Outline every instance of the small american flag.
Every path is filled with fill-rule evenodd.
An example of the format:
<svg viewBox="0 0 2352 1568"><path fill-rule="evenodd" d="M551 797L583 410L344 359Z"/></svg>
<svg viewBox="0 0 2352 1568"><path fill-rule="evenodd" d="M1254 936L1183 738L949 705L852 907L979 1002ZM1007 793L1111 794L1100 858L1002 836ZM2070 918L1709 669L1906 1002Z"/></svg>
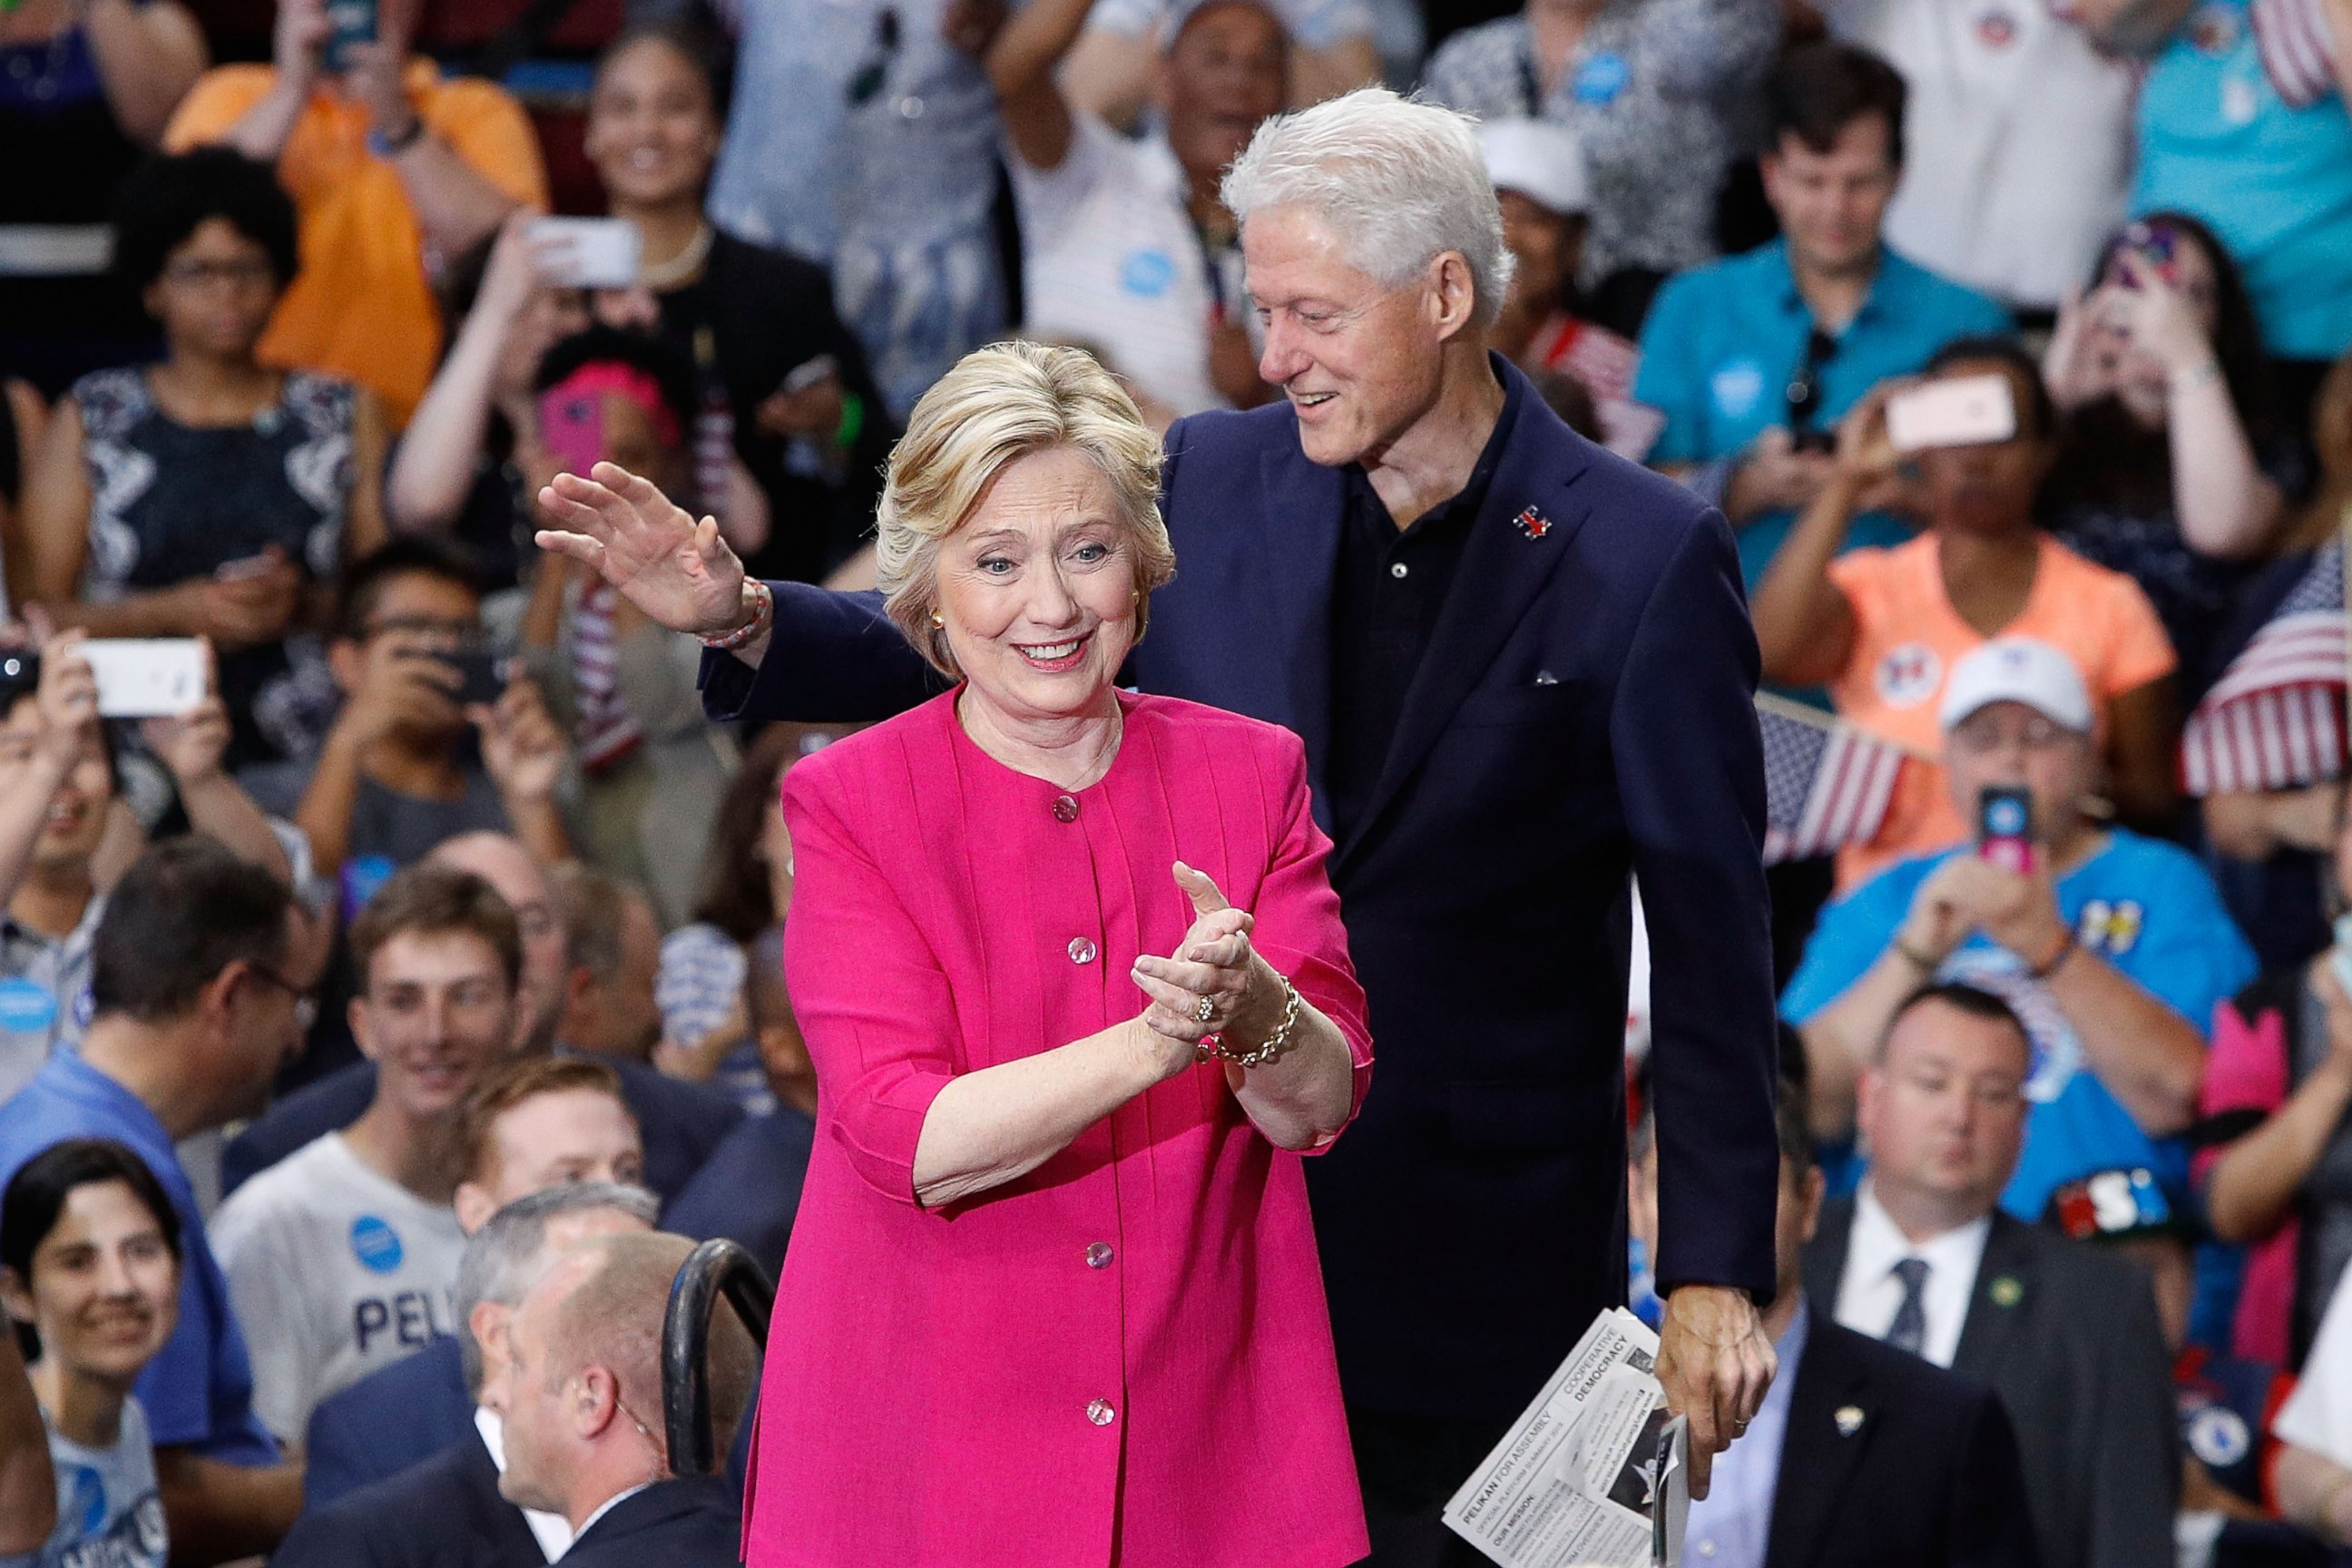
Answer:
<svg viewBox="0 0 2352 1568"><path fill-rule="evenodd" d="M2322 0L2255 0L2248 9L2261 63L2275 91L2290 108L2305 110L2336 89L2336 44Z"/></svg>
<svg viewBox="0 0 2352 1568"><path fill-rule="evenodd" d="M1868 842L1884 823L1906 752L1824 715L1815 719L1796 716L1779 704L1759 703L1767 788L1767 835L1763 856L1766 865L1824 856L1847 844Z"/></svg>
<svg viewBox="0 0 2352 1568"><path fill-rule="evenodd" d="M2343 775L2346 758L2345 703L2347 658L2343 545L2340 540L2315 552L2304 576L2200 703L2184 726L2181 757L2185 788L2193 795L2294 788Z"/></svg>

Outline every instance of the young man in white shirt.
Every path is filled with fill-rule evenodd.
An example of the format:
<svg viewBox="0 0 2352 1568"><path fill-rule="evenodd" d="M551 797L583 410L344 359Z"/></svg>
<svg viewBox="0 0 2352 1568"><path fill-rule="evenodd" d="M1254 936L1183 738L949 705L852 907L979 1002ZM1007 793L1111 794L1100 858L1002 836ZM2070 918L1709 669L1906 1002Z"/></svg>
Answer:
<svg viewBox="0 0 2352 1568"><path fill-rule="evenodd" d="M1827 0L1820 6L1834 35L1878 52L1898 69L1910 86L1905 137L1911 154L1886 218L1888 240L1905 255L2021 310L2048 312L2089 279L2105 241L2122 223L2135 162L2133 113L2137 77L2130 63L2099 48L2066 6L2043 0Z"/></svg>
<svg viewBox="0 0 2352 1568"><path fill-rule="evenodd" d="M509 1053L521 948L514 912L484 879L428 863L399 873L371 900L350 933L361 988L349 1013L353 1035L378 1071L370 1108L346 1130L327 1133L242 1186L220 1210L212 1228L235 1305L253 1349L256 1412L281 1440L299 1442L317 1402L456 1329L451 1295L464 1237L451 1203L462 1173L451 1148L462 1105L478 1080Z"/></svg>
<svg viewBox="0 0 2352 1568"><path fill-rule="evenodd" d="M1858 1087L1857 1122L1873 1164L1854 1202L1828 1207L1804 1260L1807 1289L1844 1326L1994 1385L2015 1429L2044 1568L2170 1562L2180 1477L2169 1354L2147 1277L2125 1260L2010 1217L1998 1208L2023 1143L2032 1049L2023 1024L2002 998L1963 984L1926 986L1899 1008Z"/></svg>
<svg viewBox="0 0 2352 1568"><path fill-rule="evenodd" d="M1157 77L1163 127L1129 141L1064 96L1054 73L1089 15L1090 0L1038 0L1014 13L987 56L1006 132L1011 174L1027 247L1024 264L1025 335L1083 343L1129 381L1155 425L1219 406L1255 406L1273 395L1258 375L1235 226L1219 196L1219 179L1261 122L1284 108L1287 67L1283 26L1259 0L1187 0L1166 16Z"/></svg>

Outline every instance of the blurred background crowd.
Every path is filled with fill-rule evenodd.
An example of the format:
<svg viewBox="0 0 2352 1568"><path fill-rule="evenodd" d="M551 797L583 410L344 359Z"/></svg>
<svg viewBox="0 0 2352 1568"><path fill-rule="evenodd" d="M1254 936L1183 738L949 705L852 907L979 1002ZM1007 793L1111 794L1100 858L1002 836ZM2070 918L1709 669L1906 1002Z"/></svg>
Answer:
<svg viewBox="0 0 2352 1568"><path fill-rule="evenodd" d="M792 1229L816 1099L778 958L793 883L779 780L834 731L705 721L695 647L530 542L541 484L610 459L709 513L758 576L865 586L882 462L917 396L968 350L1012 335L1088 348L1155 421L1274 400L1220 174L1268 116L1376 79L1475 114L1517 267L1493 341L1579 433L1696 488L1734 524L1763 659L1790 1149L1822 1173L1815 1309L1993 1385L2017 1430L2041 1559L2052 1568L2327 1562L2352 1523L2352 826L2346 811L2346 527L2352 495L2352 0L12 0L0 22L0 1294L31 1373L0 1346L0 1497L57 1493L53 1523L0 1528L0 1563L532 1562L569 1546L562 1507L449 1521L353 1508L394 1478L524 1461L512 1364L591 1338L585 1310L520 1310L565 1244L604 1247L598 1311L644 1311L669 1236L734 1238L773 1270ZM210 694L180 717L101 720L87 639L204 638ZM1918 384L2002 383L2011 432L1960 447L1906 446L1887 409ZM1970 1236L1941 1283L1876 1300L1851 1262L1902 1236ZM2024 781L2035 873L1995 878L1973 852L1987 795ZM527 1461L583 1488L601 1459L536 1432ZM1904 1028L1925 982L1957 985L1935 1027ZM1627 1025L1637 1115L1643 1002Z"/></svg>

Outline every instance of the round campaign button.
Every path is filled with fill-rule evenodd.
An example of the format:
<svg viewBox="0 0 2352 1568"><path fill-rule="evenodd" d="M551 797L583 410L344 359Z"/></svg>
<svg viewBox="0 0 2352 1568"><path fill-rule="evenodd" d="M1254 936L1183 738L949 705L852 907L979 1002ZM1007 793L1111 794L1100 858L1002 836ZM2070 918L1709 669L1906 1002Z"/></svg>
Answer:
<svg viewBox="0 0 2352 1568"><path fill-rule="evenodd" d="M37 1033L47 1030L56 1018L58 1011L57 1001L49 989L27 979L17 977L0 981L0 1029L19 1033Z"/></svg>
<svg viewBox="0 0 2352 1568"><path fill-rule="evenodd" d="M351 1230L351 1243L354 1256L362 1266L378 1274L389 1274L399 1268L404 1258L404 1249L398 1235L387 1222L375 1215L362 1215L353 1221Z"/></svg>

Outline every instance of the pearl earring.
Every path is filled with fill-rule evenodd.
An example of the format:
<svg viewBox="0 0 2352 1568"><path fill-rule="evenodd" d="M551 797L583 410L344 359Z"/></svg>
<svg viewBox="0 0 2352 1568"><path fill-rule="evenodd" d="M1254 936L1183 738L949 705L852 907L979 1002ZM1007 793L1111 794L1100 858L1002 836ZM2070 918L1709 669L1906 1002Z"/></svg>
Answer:
<svg viewBox="0 0 2352 1568"><path fill-rule="evenodd" d="M942 614L935 609L930 616L930 623L934 628L943 629L945 622Z"/></svg>

